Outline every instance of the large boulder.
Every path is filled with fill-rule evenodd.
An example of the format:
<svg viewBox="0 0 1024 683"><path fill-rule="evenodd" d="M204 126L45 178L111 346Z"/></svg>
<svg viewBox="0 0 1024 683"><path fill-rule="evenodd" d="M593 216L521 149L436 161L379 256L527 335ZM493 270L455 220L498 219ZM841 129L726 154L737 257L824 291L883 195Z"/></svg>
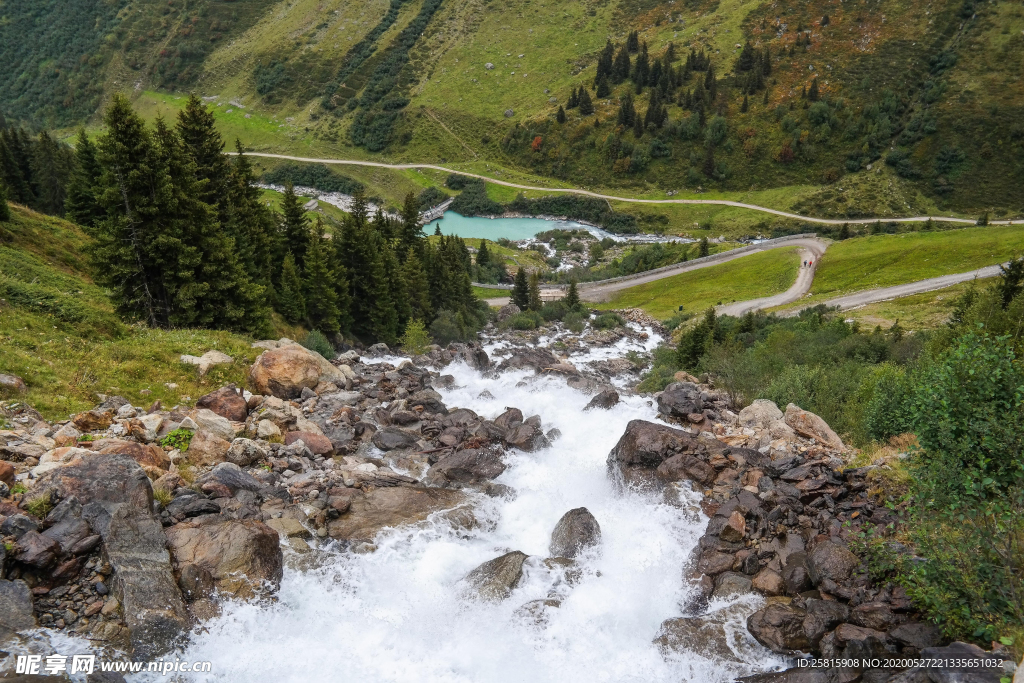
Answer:
<svg viewBox="0 0 1024 683"><path fill-rule="evenodd" d="M113 419L113 414L109 411L91 410L76 415L71 421L77 429L82 432L91 432L105 429L111 426Z"/></svg>
<svg viewBox="0 0 1024 683"><path fill-rule="evenodd" d="M697 439L687 432L670 427L642 420L632 420L628 424L624 433L610 453L608 459L609 472L620 477L627 483L649 483L652 479L656 468L671 457L680 453L694 453L698 448Z"/></svg>
<svg viewBox="0 0 1024 683"><path fill-rule="evenodd" d="M493 479L501 474L506 468L501 458L501 454L498 450L491 448L462 450L441 459L431 467L427 475L427 480L433 485L438 486L481 483Z"/></svg>
<svg viewBox="0 0 1024 683"><path fill-rule="evenodd" d="M199 430L208 432L223 440L230 442L235 438L236 431L231 421L209 409L200 408L190 412L189 416L197 425Z"/></svg>
<svg viewBox="0 0 1024 683"><path fill-rule="evenodd" d="M232 387L224 387L205 395L196 402L196 408L208 409L220 416L234 422L244 422L248 414L247 403L238 390Z"/></svg>
<svg viewBox="0 0 1024 683"><path fill-rule="evenodd" d="M224 457L225 461L232 463L241 467L248 467L253 463L265 459L270 456L271 452L269 445L266 441L246 439L247 438L236 438L232 442Z"/></svg>
<svg viewBox="0 0 1024 683"><path fill-rule="evenodd" d="M829 426L823 419L816 415L800 408L791 402L787 407L784 419L786 424L798 434L804 437L813 439L823 445L836 450L845 450L845 446L841 439Z"/></svg>
<svg viewBox="0 0 1024 683"><path fill-rule="evenodd" d="M601 532L600 525L587 508L583 507L571 510L564 514L555 527L552 533L549 549L552 556L557 557L574 558L588 548L598 546L601 541Z"/></svg>
<svg viewBox="0 0 1024 683"><path fill-rule="evenodd" d="M353 542L358 541L371 541L383 529L424 521L430 514L462 505L467 501L467 496L459 490L408 486L397 486L385 488L374 488L368 491L353 491L348 511L328 523L328 532L331 538Z"/></svg>
<svg viewBox="0 0 1024 683"><path fill-rule="evenodd" d="M757 641L774 652L787 654L808 649L811 645L804 628L804 621L807 615L806 611L790 604L775 602L752 614L747 620L747 629Z"/></svg>
<svg viewBox="0 0 1024 683"><path fill-rule="evenodd" d="M416 444L418 440L417 436L410 432L397 427L389 426L376 432L373 437L372 441L373 445L382 450L387 451L412 448Z"/></svg>
<svg viewBox="0 0 1024 683"><path fill-rule="evenodd" d="M331 440L324 435L306 431L296 431L285 434L285 445L289 446L301 440L308 449L316 455L325 455L331 453L334 449Z"/></svg>
<svg viewBox="0 0 1024 683"><path fill-rule="evenodd" d="M0 374L0 392L6 391L12 393L26 393L28 389L26 384L22 378L18 376L9 374Z"/></svg>
<svg viewBox="0 0 1024 683"><path fill-rule="evenodd" d="M196 465L211 466L224 462L233 442L202 429L195 432L190 442L186 453L189 461Z"/></svg>
<svg viewBox="0 0 1024 683"><path fill-rule="evenodd" d="M673 417L685 418L687 415L701 413L703 409L703 403L700 389L694 384L687 382L670 384L659 396L657 400L660 413Z"/></svg>
<svg viewBox="0 0 1024 683"><path fill-rule="evenodd" d="M296 344L291 344L264 351L251 366L248 376L249 382L255 393L274 396L284 399L299 398L303 388L313 389L322 381L331 382L340 387L346 386L346 375L319 354Z"/></svg>
<svg viewBox="0 0 1024 683"><path fill-rule="evenodd" d="M133 441L113 439L102 439L94 443L94 452L102 454L123 454L130 457L143 467L154 467L164 470L168 469L170 465L170 459L163 449L154 444L143 444Z"/></svg>
<svg viewBox="0 0 1024 683"><path fill-rule="evenodd" d="M807 567L809 578L815 586L826 579L839 583L846 581L859 564L859 558L846 548L832 541L824 541L816 545L807 558Z"/></svg>
<svg viewBox="0 0 1024 683"><path fill-rule="evenodd" d="M584 409L585 411L595 409L610 409L619 403L620 399L618 392L611 388L607 388L594 396Z"/></svg>
<svg viewBox="0 0 1024 683"><path fill-rule="evenodd" d="M482 564L468 574L464 580L475 596L487 601L500 601L510 596L513 590L518 586L523 574L523 565L528 556L520 551L512 551Z"/></svg>
<svg viewBox="0 0 1024 683"><path fill-rule="evenodd" d="M0 643L6 642L17 632L37 627L34 614L31 593L27 585L22 580L12 581L0 579Z"/></svg>
<svg viewBox="0 0 1024 683"><path fill-rule="evenodd" d="M528 421L517 425L506 432L504 440L505 444L511 448L515 448L527 452L533 452L548 447L550 443L539 425Z"/></svg>
<svg viewBox="0 0 1024 683"><path fill-rule="evenodd" d="M687 655L694 652L703 656L720 661L736 663L742 663L743 659L737 655L737 651L742 651L742 635L730 626L729 622L744 616L745 606L741 603L732 605L720 610L699 616L671 618L663 622L653 642L663 653Z"/></svg>
<svg viewBox="0 0 1024 683"><path fill-rule="evenodd" d="M283 574L283 558L278 532L260 521L248 519L216 521L209 523L184 522L165 529L175 568L179 574L189 565L193 565L210 574L218 591L242 598L250 598L278 588Z"/></svg>
<svg viewBox="0 0 1024 683"><path fill-rule="evenodd" d="M45 474L38 480L35 489L41 493L63 500L73 496L82 504L81 516L103 540L106 557L113 569L112 590L122 606L134 657L141 659L150 659L169 650L188 627L188 616L173 574L162 525L153 512L153 495L149 480L141 467L129 457L121 454L97 454L91 457L79 459Z"/></svg>
<svg viewBox="0 0 1024 683"><path fill-rule="evenodd" d="M745 427L766 429L773 423L783 418L783 413L774 402L766 399L757 399L750 405L742 409L738 416L738 420L741 425Z"/></svg>

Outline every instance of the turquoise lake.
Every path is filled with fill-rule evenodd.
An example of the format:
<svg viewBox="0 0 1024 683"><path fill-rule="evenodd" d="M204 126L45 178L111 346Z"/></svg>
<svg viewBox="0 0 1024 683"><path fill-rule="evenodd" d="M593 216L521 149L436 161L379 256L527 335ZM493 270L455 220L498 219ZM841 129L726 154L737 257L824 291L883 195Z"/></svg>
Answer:
<svg viewBox="0 0 1024 683"><path fill-rule="evenodd" d="M554 229L583 229L594 231L592 227L582 225L573 221L562 221L537 218L505 218L467 217L448 210L442 217L424 226L424 232L429 235L434 234L436 226L440 226L443 235L456 235L466 238L485 238L492 241L504 238L511 240L521 240L534 237L537 233Z"/></svg>

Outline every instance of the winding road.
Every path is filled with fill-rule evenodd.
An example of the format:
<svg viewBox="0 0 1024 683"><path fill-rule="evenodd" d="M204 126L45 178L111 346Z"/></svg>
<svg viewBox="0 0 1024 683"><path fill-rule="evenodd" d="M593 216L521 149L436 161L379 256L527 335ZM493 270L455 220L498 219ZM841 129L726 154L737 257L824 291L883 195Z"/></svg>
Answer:
<svg viewBox="0 0 1024 683"><path fill-rule="evenodd" d="M930 219L936 222L975 224L973 219L938 216L921 216L897 218L887 217L877 217L853 219L831 219L811 217L752 204L728 200L696 199L642 199L602 194L576 188L556 188L525 185L496 179L489 176L451 169L439 165L415 163L393 164L360 160L312 158L268 153L244 152L249 156L314 163L376 167L396 170L429 169L458 174L481 179L494 184L520 189L559 193L568 193L614 201L644 204L700 204L729 206L753 210L775 215L824 225L859 224L870 224L878 221L893 222L922 222ZM1015 220L989 221L989 225L999 225L1024 224L1024 218ZM230 156L236 152L224 152Z"/></svg>

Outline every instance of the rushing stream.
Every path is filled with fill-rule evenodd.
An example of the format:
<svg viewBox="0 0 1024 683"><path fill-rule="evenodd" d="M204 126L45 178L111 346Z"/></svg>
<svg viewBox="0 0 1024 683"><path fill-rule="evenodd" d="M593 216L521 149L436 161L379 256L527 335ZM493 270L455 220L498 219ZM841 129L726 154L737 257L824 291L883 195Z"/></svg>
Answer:
<svg viewBox="0 0 1024 683"><path fill-rule="evenodd" d="M497 480L518 492L514 500L482 497L475 511L480 526L472 531L455 531L442 521L394 531L380 536L375 553L359 554L327 550L301 556L286 550L287 566L277 601L269 604L228 603L221 617L206 623L181 655L184 660L213 662L212 681L246 681L571 682L728 681L733 675L768 669L782 662L747 637L742 619L758 601L746 596L730 623L734 647L747 665L725 663L694 653L665 657L652 642L663 620L678 616L687 593L682 570L707 522L696 503L696 495L681 508L663 503L658 495L617 492L606 472L606 457L631 419L657 419L651 399L627 396L613 410L582 411L590 397L567 387L562 378L515 371L489 380L461 363L445 369L456 378L454 389L440 390L448 407L465 406L491 419L512 405L543 418L545 430L555 426L562 434L550 448L531 454L512 452L506 458L509 467ZM566 510L586 506L601 524L603 539L600 551L583 558L583 578L572 587L543 565L553 527ZM460 580L477 565L514 549L530 554L523 581L508 600L494 604L467 598ZM515 612L523 603L552 596L561 599L561 606L544 609L542 623ZM630 347L624 343L570 358L576 364L622 354ZM711 604L712 611L731 606L720 600Z"/></svg>

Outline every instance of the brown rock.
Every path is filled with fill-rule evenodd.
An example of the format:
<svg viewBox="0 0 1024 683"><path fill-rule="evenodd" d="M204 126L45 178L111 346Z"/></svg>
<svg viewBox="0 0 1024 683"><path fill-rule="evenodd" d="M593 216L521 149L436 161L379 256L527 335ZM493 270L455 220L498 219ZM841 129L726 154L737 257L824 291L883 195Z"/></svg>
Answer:
<svg viewBox="0 0 1024 683"><path fill-rule="evenodd" d="M853 625L848 623L839 625L833 632L826 635L821 641L821 653L824 658L864 659L868 658L883 657L893 653L890 651L891 643L886 633Z"/></svg>
<svg viewBox="0 0 1024 683"><path fill-rule="evenodd" d="M427 475L427 480L431 485L440 486L452 484L473 484L488 481L500 475L506 468L501 459L501 453L497 450L490 447L480 449L466 449L444 457L431 467Z"/></svg>
<svg viewBox="0 0 1024 683"><path fill-rule="evenodd" d="M112 425L113 418L110 412L103 412L96 410L92 410L78 414L74 417L72 421L76 428L83 432L91 432L106 429Z"/></svg>
<svg viewBox="0 0 1024 683"><path fill-rule="evenodd" d="M238 422L244 422L248 414L247 403L237 390L231 387L223 387L200 398L196 403L196 407L208 409L221 416L231 421Z"/></svg>
<svg viewBox="0 0 1024 683"><path fill-rule="evenodd" d="M10 487L14 485L15 475L15 469L13 465L6 461L0 460L0 481L6 484Z"/></svg>
<svg viewBox="0 0 1024 683"><path fill-rule="evenodd" d="M680 454L668 458L657 467L655 474L661 481L673 481L688 480L696 482L704 486L711 484L715 478L714 468L692 455L686 454Z"/></svg>
<svg viewBox="0 0 1024 683"><path fill-rule="evenodd" d="M838 450L845 450L845 446L840 438L823 419L816 415L802 409L792 403L787 406L784 419L786 424L800 435L807 438L811 438L828 447Z"/></svg>
<svg viewBox="0 0 1024 683"><path fill-rule="evenodd" d="M584 507L569 510L559 521L553 529L549 550L552 556L573 559L588 548L598 546L601 541L601 530L599 524L592 514Z"/></svg>
<svg viewBox="0 0 1024 683"><path fill-rule="evenodd" d="M783 594L785 586L782 576L778 573L768 568L764 568L753 577L752 584L753 589L764 595L771 596L775 596Z"/></svg>
<svg viewBox="0 0 1024 683"><path fill-rule="evenodd" d="M733 511L730 515L726 524L720 533L720 537L723 541L732 542L741 542L746 532L745 517L738 511Z"/></svg>
<svg viewBox="0 0 1024 683"><path fill-rule="evenodd" d="M482 599L492 601L499 601L508 597L521 580L523 573L523 564L528 556L520 551L513 551L484 563L469 573L464 579L476 595Z"/></svg>
<svg viewBox="0 0 1024 683"><path fill-rule="evenodd" d="M451 489L400 486L387 488L376 488L353 496L348 511L339 518L328 523L328 532L332 538L353 541L371 541L382 529L423 521L432 513L461 505L466 502L467 496L459 490Z"/></svg>
<svg viewBox="0 0 1024 683"><path fill-rule="evenodd" d="M680 453L694 454L698 449L697 439L688 432L642 420L633 420L628 424L624 433L610 453L608 459L608 465L610 472L619 474L626 483L648 483L653 478L654 472L664 461Z"/></svg>
<svg viewBox="0 0 1024 683"><path fill-rule="evenodd" d="M231 443L205 430L198 430L193 436L186 453L189 461L196 465L211 466L225 461L227 452L231 448Z"/></svg>
<svg viewBox="0 0 1024 683"><path fill-rule="evenodd" d="M333 452L333 446L330 439L322 435L310 432L297 431L293 432L288 432L285 436L285 444L290 445L300 440L315 454L320 455L325 455Z"/></svg>
<svg viewBox="0 0 1024 683"><path fill-rule="evenodd" d="M766 647L777 653L788 653L807 649L811 644L806 635L803 624L806 615L805 611L792 605L781 603L772 603L751 615L747 621L747 629L755 639Z"/></svg>
<svg viewBox="0 0 1024 683"><path fill-rule="evenodd" d="M712 576L731 570L735 560L735 556L731 554L714 551L704 551L701 556L696 569L700 572Z"/></svg>
<svg viewBox="0 0 1024 683"><path fill-rule="evenodd" d="M888 604L881 602L867 602L854 607L849 618L851 622L859 626L876 630L883 631L888 629L899 621Z"/></svg>
<svg viewBox="0 0 1024 683"><path fill-rule="evenodd" d="M313 389L322 381L330 381L340 386L345 385L345 376L341 371L320 355L301 346L293 344L265 351L260 355L250 369L248 377L252 389L257 393L285 399L300 397L303 388Z"/></svg>
<svg viewBox="0 0 1024 683"><path fill-rule="evenodd" d="M57 558L61 551L59 542L51 537L41 534L36 531L28 531L19 538L16 542L13 555L16 560L28 565L39 568L51 565Z"/></svg>
<svg viewBox="0 0 1024 683"><path fill-rule="evenodd" d="M269 585L274 591L279 586L283 571L283 559L278 533L261 521L251 520L228 520L203 524L183 523L165 529L175 568L180 572L186 565L195 565L211 575L217 590L242 598L249 598L259 594L264 586Z"/></svg>
<svg viewBox="0 0 1024 683"><path fill-rule="evenodd" d="M853 571L860 563L859 559L848 549L832 541L825 541L815 546L807 558L807 568L809 577L814 585L818 585L822 580L828 579L837 583L842 583L850 577Z"/></svg>
<svg viewBox="0 0 1024 683"><path fill-rule="evenodd" d="M170 465L170 459L162 448L153 444L141 444L137 442L112 439L103 439L93 443L93 451L102 454L122 454L127 455L144 467L155 467L161 470L167 470Z"/></svg>

